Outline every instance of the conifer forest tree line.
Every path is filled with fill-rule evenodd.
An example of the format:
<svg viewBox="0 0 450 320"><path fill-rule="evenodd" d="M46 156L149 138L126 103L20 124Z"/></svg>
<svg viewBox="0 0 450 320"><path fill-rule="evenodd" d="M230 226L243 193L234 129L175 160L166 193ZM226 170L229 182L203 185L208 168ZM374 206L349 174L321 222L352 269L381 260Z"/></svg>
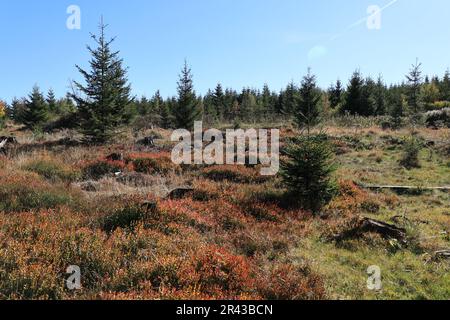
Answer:
<svg viewBox="0 0 450 320"><path fill-rule="evenodd" d="M297 82L291 81L282 91L275 91L266 84L260 89L244 88L240 91L230 88L225 88L219 83L202 96L196 93L194 88L193 73L186 61L183 66L179 77L177 95L165 98L158 91L151 97L132 97L126 69L118 51L113 51L111 47L114 39L108 40L105 36L105 26L102 21L98 35L92 35L96 48L88 47L91 57L89 71L76 66L85 82L73 82L73 88L64 98L56 98L52 89L45 93L36 85L26 97L13 99L9 104L3 103L0 114L7 118L32 130L48 130L66 128L80 128L81 132L94 140L106 141L113 130L119 126L129 124L158 126L166 129L179 128L191 128L195 120L201 120L211 125L219 123L249 123L277 121L281 119L293 120L297 125L315 125L322 119L339 115L370 116L389 116L393 126L400 124L402 117L409 116L435 110L448 110L450 106L450 71L430 77L423 74L420 62L416 61L405 73L404 82L397 84L386 84L381 74L376 78L366 77L357 69L348 81L338 80L327 89L319 88L316 82L316 77L311 70Z"/></svg>

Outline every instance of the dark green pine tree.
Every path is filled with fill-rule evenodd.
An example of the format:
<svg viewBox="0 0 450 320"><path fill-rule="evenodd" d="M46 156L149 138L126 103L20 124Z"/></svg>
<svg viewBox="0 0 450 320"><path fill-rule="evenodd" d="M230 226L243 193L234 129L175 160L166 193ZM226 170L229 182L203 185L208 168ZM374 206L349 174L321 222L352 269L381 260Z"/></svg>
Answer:
<svg viewBox="0 0 450 320"><path fill-rule="evenodd" d="M25 109L23 115L23 122L27 127L32 130L41 129L42 127L48 119L48 106L45 99L38 86L36 84L33 89L28 98L25 102Z"/></svg>
<svg viewBox="0 0 450 320"><path fill-rule="evenodd" d="M285 115L291 115L295 112L297 104L298 92L296 87L293 81L291 81L284 92L282 100L282 113Z"/></svg>
<svg viewBox="0 0 450 320"><path fill-rule="evenodd" d="M359 70L358 70L353 73L348 86L347 91L345 102L342 108L342 113L348 113L354 115L360 115L364 114L364 110L366 106L364 102L364 80Z"/></svg>
<svg viewBox="0 0 450 320"><path fill-rule="evenodd" d="M154 112L160 114L163 107L164 101L161 95L159 90L157 90L151 100L151 108L152 112Z"/></svg>
<svg viewBox="0 0 450 320"><path fill-rule="evenodd" d="M52 114L56 114L57 112L57 100L54 93L53 89L50 89L47 94L47 98L46 99L48 106L49 110Z"/></svg>
<svg viewBox="0 0 450 320"><path fill-rule="evenodd" d="M393 104L390 111L390 115L392 119L392 125L393 129L398 129L402 126L403 122L403 117L405 116L406 110L408 106L407 97L402 94L395 96Z"/></svg>
<svg viewBox="0 0 450 320"><path fill-rule="evenodd" d="M173 111L177 105L177 100L174 96L173 98L167 99L163 104L161 107L161 113L160 111L161 121L161 125L163 129L169 129L173 128L174 118L172 113L172 109Z"/></svg>
<svg viewBox="0 0 450 320"><path fill-rule="evenodd" d="M220 119L224 119L225 115L228 111L226 107L225 100L225 95L221 84L219 82L216 87L212 96L213 104L216 111L217 117Z"/></svg>
<svg viewBox="0 0 450 320"><path fill-rule="evenodd" d="M224 120L229 121L233 121L235 117L234 111L236 110L235 107L235 103L238 99L238 95L236 91L231 89L227 89L225 90L224 101L226 113L225 111L224 116Z"/></svg>
<svg viewBox="0 0 450 320"><path fill-rule="evenodd" d="M276 99L275 106L275 110L277 114L283 114L284 98L284 92L282 89L279 93L277 98Z"/></svg>
<svg viewBox="0 0 450 320"><path fill-rule="evenodd" d="M194 123L199 117L201 112L198 103L194 89L193 84L193 78L191 70L188 65L186 60L178 82L178 97L177 106L173 109L174 123L177 129L193 130Z"/></svg>
<svg viewBox="0 0 450 320"><path fill-rule="evenodd" d="M152 107L151 106L151 102L144 96L142 96L140 100L138 99L136 99L136 108L139 115L143 116L148 115L151 111Z"/></svg>
<svg viewBox="0 0 450 320"><path fill-rule="evenodd" d="M11 117L14 122L19 123L24 123L24 119L26 111L26 99L22 98L23 99L17 99L15 96L11 104Z"/></svg>
<svg viewBox="0 0 450 320"><path fill-rule="evenodd" d="M257 104L256 97L254 93L251 89L247 88L245 88L244 90L243 88L239 101L240 99L240 105L239 116L240 120L251 122L252 120L256 120L258 115L257 114Z"/></svg>
<svg viewBox="0 0 450 320"><path fill-rule="evenodd" d="M367 77L364 83L363 90L362 100L361 104L362 108L360 109L359 114L363 116L371 116L375 115L376 111L376 90L377 85L375 81L369 76L370 77Z"/></svg>
<svg viewBox="0 0 450 320"><path fill-rule="evenodd" d="M263 90L261 96L261 107L263 114L266 118L270 115L275 113L275 108L276 102L275 102L273 93L271 92L267 83L265 84L264 85Z"/></svg>
<svg viewBox="0 0 450 320"><path fill-rule="evenodd" d="M92 56L90 63L91 71L85 71L77 65L77 68L84 78L86 85L74 82L76 88L80 93L71 94L78 107L80 122L80 131L86 136L87 140L97 143L103 143L109 140L117 129L121 126L127 123L130 119L129 107L133 100L130 96L131 89L127 78L126 69L122 67L123 60L119 58L119 51L111 51L111 44L116 39L106 40L105 35L106 26L102 20L99 28L100 32L100 36L92 35L92 39L96 42L97 48L93 49L88 45L88 49Z"/></svg>
<svg viewBox="0 0 450 320"><path fill-rule="evenodd" d="M343 99L344 89L342 85L342 82L338 79L336 83L336 85L332 85L329 90L328 94L329 94L330 105L332 109L334 109L338 108L341 104Z"/></svg>
<svg viewBox="0 0 450 320"><path fill-rule="evenodd" d="M379 75L375 88L374 92L375 108L375 114L378 115L385 115L387 111L386 93L387 91L386 86L381 75Z"/></svg>
<svg viewBox="0 0 450 320"><path fill-rule="evenodd" d="M214 103L214 95L210 88L207 92L206 94L202 99L201 104L203 108L204 121L205 119L210 123L216 121L218 118L218 114L217 109Z"/></svg>
<svg viewBox="0 0 450 320"><path fill-rule="evenodd" d="M319 122L320 111L320 107L321 95L316 83L316 77L312 74L309 68L307 75L303 78L299 92L299 97L296 110L295 111L295 121L298 127L306 126L308 133L309 134L312 127Z"/></svg>
<svg viewBox="0 0 450 320"><path fill-rule="evenodd" d="M409 103L412 109L413 114L417 114L420 110L419 101L420 95L420 91L422 83L423 77L422 78L421 64L416 59L416 63L411 68L409 74L405 75L408 81L409 87L408 93Z"/></svg>

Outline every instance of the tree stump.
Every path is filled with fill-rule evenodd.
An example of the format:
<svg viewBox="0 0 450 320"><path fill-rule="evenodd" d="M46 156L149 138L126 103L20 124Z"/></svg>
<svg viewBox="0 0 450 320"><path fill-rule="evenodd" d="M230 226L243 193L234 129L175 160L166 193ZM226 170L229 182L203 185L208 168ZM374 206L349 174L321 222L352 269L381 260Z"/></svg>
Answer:
<svg viewBox="0 0 450 320"><path fill-rule="evenodd" d="M404 228L400 228L394 225L391 225L380 221L367 218L364 218L359 222L357 226L340 234L333 237L333 240L338 241L342 241L348 239L352 239L360 237L362 234L370 232L377 233L383 237L387 239L396 239L401 243L407 245L407 240L406 231Z"/></svg>
<svg viewBox="0 0 450 320"><path fill-rule="evenodd" d="M171 199L171 200L182 199L189 195L193 193L194 189L190 187L178 187L180 188L176 188L170 191L166 197L166 198Z"/></svg>

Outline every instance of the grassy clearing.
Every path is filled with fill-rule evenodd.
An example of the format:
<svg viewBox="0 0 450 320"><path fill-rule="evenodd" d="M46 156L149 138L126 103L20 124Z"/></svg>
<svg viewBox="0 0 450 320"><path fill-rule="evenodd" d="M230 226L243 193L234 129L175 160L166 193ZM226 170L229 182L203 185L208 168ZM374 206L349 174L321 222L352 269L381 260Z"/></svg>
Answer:
<svg viewBox="0 0 450 320"><path fill-rule="evenodd" d="M447 152L449 131L420 129L418 135L424 143L434 141L419 152L420 167L408 169L400 164L404 151L404 138L410 131L382 131L376 128L352 129L333 126L326 129L336 146L340 195L316 217L306 211L287 207L279 177L261 178L258 167L210 166L179 168L168 162L168 151L138 151L131 143L106 147L62 147L49 148L46 141L37 142L25 135L18 138L32 150L9 158L0 157L0 248L0 299L221 299L448 299L450 295L450 266L448 261L434 259L434 251L450 248L450 194L440 191L399 194L390 191L370 192L356 187L352 182L422 186L450 186L450 170ZM368 217L397 225L407 230L408 247L371 233L339 243L330 242L329 236L350 227L357 217ZM65 269L70 265L79 265L82 270L82 290L74 292L64 289ZM367 289L367 267L378 265L382 270L383 290L378 293ZM184 198L173 200L163 198L172 188L191 185L195 190ZM110 161L105 158L113 152L124 153L123 161ZM161 131L161 145L170 146L167 132ZM297 133L290 129L282 131L282 140ZM52 143L62 137L48 136ZM152 210L142 204L156 203Z"/></svg>

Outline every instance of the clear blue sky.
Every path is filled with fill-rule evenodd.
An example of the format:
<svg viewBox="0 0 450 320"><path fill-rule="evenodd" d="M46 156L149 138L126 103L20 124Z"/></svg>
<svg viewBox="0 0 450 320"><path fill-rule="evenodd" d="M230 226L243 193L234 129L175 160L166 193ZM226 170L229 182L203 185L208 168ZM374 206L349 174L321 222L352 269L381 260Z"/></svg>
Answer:
<svg viewBox="0 0 450 320"><path fill-rule="evenodd" d="M36 82L45 91L52 87L60 97L69 89L70 79L80 79L74 64L86 67L89 58L85 45L90 43L89 32L96 32L101 14L110 26L108 30L109 35L117 37L114 48L119 49L129 69L129 77L136 95L151 95L158 89L166 96L175 94L177 77L184 59L188 59L193 69L196 89L200 95L220 81L224 86L239 89L245 86L261 87L266 81L273 90L279 90L291 80L299 81L310 65L321 86L326 87L338 77L345 81L357 67L366 75L376 76L381 72L387 82L399 82L417 57L422 61L425 73L442 75L450 65L450 0L398 0L382 12L381 30L369 30L364 19L369 5L385 6L393 0L142 0L38 0L1 0L0 34L1 44L0 75L0 97L9 101L13 96L25 96ZM73 3L81 8L81 30L66 29L67 7Z"/></svg>

